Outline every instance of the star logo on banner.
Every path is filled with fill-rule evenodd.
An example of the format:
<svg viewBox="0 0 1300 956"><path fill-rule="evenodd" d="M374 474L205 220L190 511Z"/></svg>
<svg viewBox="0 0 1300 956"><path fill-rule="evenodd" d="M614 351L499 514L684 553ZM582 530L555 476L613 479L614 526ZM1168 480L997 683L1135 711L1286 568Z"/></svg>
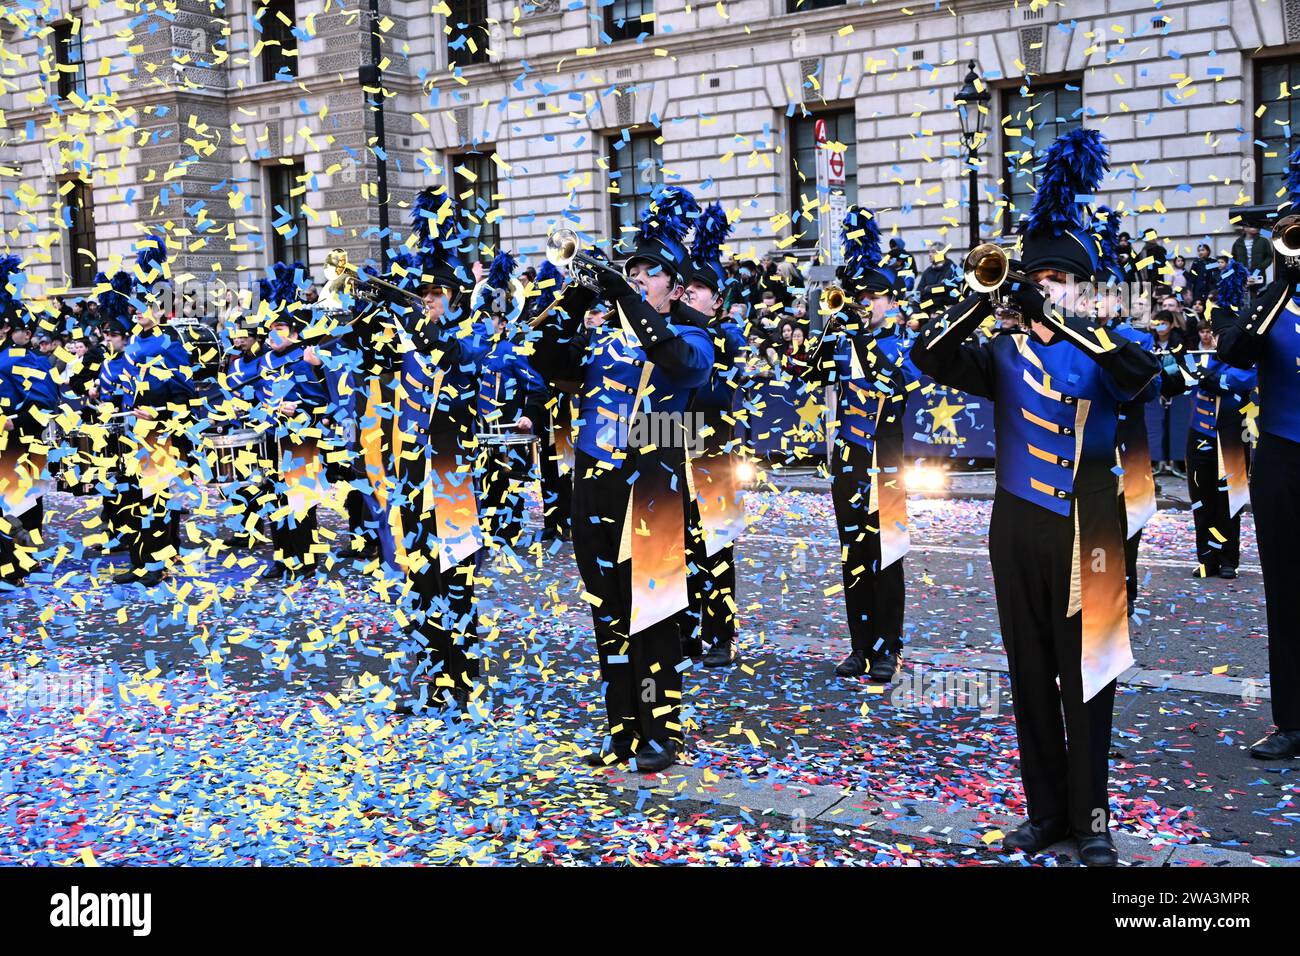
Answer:
<svg viewBox="0 0 1300 956"><path fill-rule="evenodd" d="M810 397L806 403L801 407L796 410L801 422L806 425L811 426L815 425L825 406Z"/></svg>
<svg viewBox="0 0 1300 956"><path fill-rule="evenodd" d="M938 404L923 410L933 417L931 431L932 435L941 428L945 428L954 436L958 436L958 430L955 421L955 416L967 407L963 404L950 404L945 395Z"/></svg>

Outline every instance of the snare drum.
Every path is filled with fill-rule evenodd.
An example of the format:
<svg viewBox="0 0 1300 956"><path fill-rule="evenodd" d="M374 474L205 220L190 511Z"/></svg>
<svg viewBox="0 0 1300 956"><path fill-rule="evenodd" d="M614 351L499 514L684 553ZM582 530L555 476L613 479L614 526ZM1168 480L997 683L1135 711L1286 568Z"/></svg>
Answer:
<svg viewBox="0 0 1300 956"><path fill-rule="evenodd" d="M99 494L97 484L108 481L117 469L120 456L119 440L125 432L124 421L118 417L103 424L83 424L75 431L67 433L51 422L47 428L47 443L59 453L51 456L52 467L59 489L78 496L89 496ZM57 469L53 464L57 456Z"/></svg>
<svg viewBox="0 0 1300 956"><path fill-rule="evenodd" d="M210 461L212 473L211 482L217 485L227 485L248 479L254 471L264 468L267 458L266 449L267 445L266 436L252 429L237 429L224 434L209 435L207 440L213 451Z"/></svg>
<svg viewBox="0 0 1300 956"><path fill-rule="evenodd" d="M538 437L529 433L509 430L491 428L477 434L476 439L488 454L497 456L508 462L510 477L520 481L530 481L540 475L540 466L539 453L540 441Z"/></svg>

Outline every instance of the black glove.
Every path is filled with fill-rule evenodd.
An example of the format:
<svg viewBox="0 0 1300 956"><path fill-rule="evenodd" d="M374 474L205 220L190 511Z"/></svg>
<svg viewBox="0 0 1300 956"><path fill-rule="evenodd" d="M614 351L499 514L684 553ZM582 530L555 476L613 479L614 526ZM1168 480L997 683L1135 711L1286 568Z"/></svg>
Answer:
<svg viewBox="0 0 1300 956"><path fill-rule="evenodd" d="M1007 297L1018 309L1025 323L1032 321L1043 321L1048 302L1040 287L1028 282L1019 282L1014 285Z"/></svg>
<svg viewBox="0 0 1300 956"><path fill-rule="evenodd" d="M595 270L602 298L611 303L629 295L636 294L626 279L613 269L608 267L600 267Z"/></svg>

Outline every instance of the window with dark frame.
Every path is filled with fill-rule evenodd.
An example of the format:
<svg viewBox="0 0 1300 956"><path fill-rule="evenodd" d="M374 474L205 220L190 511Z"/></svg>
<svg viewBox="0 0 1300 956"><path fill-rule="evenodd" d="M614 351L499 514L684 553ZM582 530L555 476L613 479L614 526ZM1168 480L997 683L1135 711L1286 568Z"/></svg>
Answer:
<svg viewBox="0 0 1300 956"><path fill-rule="evenodd" d="M74 31L74 23L66 21L53 25L53 38L57 78L56 88L58 97L66 99L74 93L83 98L86 96L86 74L82 48L82 39L79 31Z"/></svg>
<svg viewBox="0 0 1300 956"><path fill-rule="evenodd" d="M258 20L261 26L261 40L264 45L260 52L263 82L298 76L297 39L293 32L296 16L294 0L267 0L259 9Z"/></svg>
<svg viewBox="0 0 1300 956"><path fill-rule="evenodd" d="M642 20L642 17L655 13L653 0L613 0L604 7L604 29L611 42L635 39L641 35L654 36L654 19Z"/></svg>
<svg viewBox="0 0 1300 956"><path fill-rule="evenodd" d="M464 66L489 62L489 30L486 0L449 0L450 15L446 18L447 26L447 51L449 65Z"/></svg>
<svg viewBox="0 0 1300 956"><path fill-rule="evenodd" d="M448 163L451 173L453 194L451 198L463 226L475 240L475 253L484 259L494 255L500 246L500 216L491 215L497 208L498 173L493 150L489 149L450 156Z"/></svg>
<svg viewBox="0 0 1300 956"><path fill-rule="evenodd" d="M1006 233L1015 232L1021 218L1028 214L1036 191L1037 168L1046 150L1057 137L1083 124L1081 79L1076 79L1003 90L1001 95L1003 192L1009 204L1003 228Z"/></svg>
<svg viewBox="0 0 1300 956"><path fill-rule="evenodd" d="M850 108L800 115L790 118L789 141L791 196L791 215L794 233L801 235L793 245L802 248L817 246L820 234L820 224L818 210L816 125L818 120L825 120L828 142L844 143L845 184L843 190L848 205L857 202L856 127L854 110Z"/></svg>
<svg viewBox="0 0 1300 956"><path fill-rule="evenodd" d="M1294 132L1300 125L1300 96L1288 95L1300 81L1300 58L1280 58L1255 61L1256 112L1255 147L1256 172L1255 201L1262 204L1280 202L1284 196L1284 185L1287 172L1289 154L1297 143Z"/></svg>
<svg viewBox="0 0 1300 956"><path fill-rule="evenodd" d="M267 193L270 203L272 261L288 263L299 262L309 263L308 224L303 208L306 191L304 165L300 161L289 164L278 164L267 167Z"/></svg>
<svg viewBox="0 0 1300 956"><path fill-rule="evenodd" d="M623 251L624 238L630 238L634 229L639 225L641 214L649 205L654 188L660 182L663 162L661 131L654 129L635 133L629 129L608 138L609 190L611 212L610 235L615 251Z"/></svg>
<svg viewBox="0 0 1300 956"><path fill-rule="evenodd" d="M846 0L786 0L786 13L806 12L812 10L822 9L846 5Z"/></svg>
<svg viewBox="0 0 1300 956"><path fill-rule="evenodd" d="M64 221L67 251L67 262L71 285L75 287L93 287L97 266L97 253L92 185L82 180L72 178L61 180L59 188L66 213Z"/></svg>

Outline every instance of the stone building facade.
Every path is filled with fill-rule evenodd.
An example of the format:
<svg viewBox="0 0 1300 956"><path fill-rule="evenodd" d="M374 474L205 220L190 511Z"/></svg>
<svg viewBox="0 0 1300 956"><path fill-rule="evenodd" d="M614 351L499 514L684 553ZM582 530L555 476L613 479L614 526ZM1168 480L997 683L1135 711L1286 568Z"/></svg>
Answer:
<svg viewBox="0 0 1300 956"><path fill-rule="evenodd" d="M698 7L679 0L455 0L378 0L382 89L364 86L360 71L372 61L369 7L354 0L175 0L134 9L56 0L42 20L16 9L6 14L2 41L12 67L0 94L5 126L0 132L0 221L9 249L22 255L49 292L78 287L89 263L111 271L145 227L164 227L183 247L180 269L198 275L257 272L280 252L304 255L317 271L328 249L342 245L357 259L379 255L377 154L386 159L394 242L405 237L409 199L426 184L445 183L476 227L481 256L501 244L537 262L547 230L563 221L602 241L631 219L654 181L680 182L736 211L736 252L810 254L818 201L811 144L820 118L847 169L850 198L877 208L913 251L929 240L965 249L969 211L965 156L952 99L973 59L991 94L978 162L981 232L996 235L1028 204L1034 147L1074 122L1099 127L1111 140L1113 170L1098 200L1129 211L1128 232L1155 231L1168 246L1231 243L1230 206L1272 198L1290 130L1290 83L1300 83L1300 0L1169 0L1157 8L1145 0L878 2L839 4L815 0L732 0ZM71 27L79 41L85 94L59 97L55 49ZM72 225L79 195L93 208L93 249L77 251ZM385 148L376 143L376 102L383 96ZM268 79L267 61L294 67Z"/></svg>

